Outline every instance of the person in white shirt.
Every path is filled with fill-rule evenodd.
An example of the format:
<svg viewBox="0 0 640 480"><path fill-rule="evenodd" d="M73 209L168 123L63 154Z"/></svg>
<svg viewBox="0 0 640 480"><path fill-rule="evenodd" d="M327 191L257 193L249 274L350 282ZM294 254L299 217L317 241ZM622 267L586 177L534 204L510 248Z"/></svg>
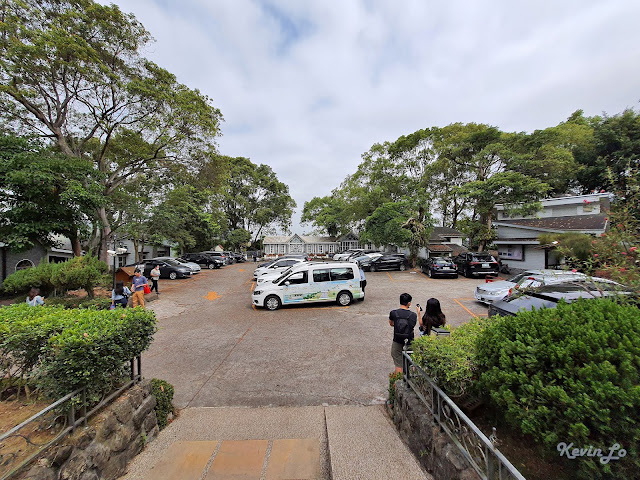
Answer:
<svg viewBox="0 0 640 480"><path fill-rule="evenodd" d="M158 287L158 281L160 277L160 270L159 265L155 265L155 267L151 270L150 275L152 282L151 290L152 292L155 288L156 294L160 295L159 294Z"/></svg>
<svg viewBox="0 0 640 480"><path fill-rule="evenodd" d="M44 298L39 295L40 292L38 288L32 287L30 290L28 297L26 299L26 303L31 306L35 306L44 305Z"/></svg>

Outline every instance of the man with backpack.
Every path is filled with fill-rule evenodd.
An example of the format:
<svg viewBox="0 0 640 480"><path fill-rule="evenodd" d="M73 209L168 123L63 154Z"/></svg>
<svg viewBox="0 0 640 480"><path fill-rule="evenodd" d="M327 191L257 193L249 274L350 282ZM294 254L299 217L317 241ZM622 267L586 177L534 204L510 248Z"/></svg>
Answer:
<svg viewBox="0 0 640 480"><path fill-rule="evenodd" d="M391 311L389 315L389 325L394 328L394 333L391 351L391 355L393 359L396 373L402 372L402 354L406 339L409 346L414 338L414 329L418 319L418 314L414 312L410 311L412 296L407 293L400 294L400 308Z"/></svg>

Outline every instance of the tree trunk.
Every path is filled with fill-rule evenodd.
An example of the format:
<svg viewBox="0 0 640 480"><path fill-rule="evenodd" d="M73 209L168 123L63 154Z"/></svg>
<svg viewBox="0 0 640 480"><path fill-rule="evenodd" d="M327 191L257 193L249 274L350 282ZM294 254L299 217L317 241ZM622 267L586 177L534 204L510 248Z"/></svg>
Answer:
<svg viewBox="0 0 640 480"><path fill-rule="evenodd" d="M72 246L72 249L74 257L77 257L82 255L82 248L81 246L79 237L76 230L76 232L70 234L70 238Z"/></svg>
<svg viewBox="0 0 640 480"><path fill-rule="evenodd" d="M111 239L111 229L109 221L107 217L106 211L106 207L101 207L97 209L97 214L101 224L102 228L101 227L100 249L98 253L98 258L108 264L108 256L107 252L109 243Z"/></svg>

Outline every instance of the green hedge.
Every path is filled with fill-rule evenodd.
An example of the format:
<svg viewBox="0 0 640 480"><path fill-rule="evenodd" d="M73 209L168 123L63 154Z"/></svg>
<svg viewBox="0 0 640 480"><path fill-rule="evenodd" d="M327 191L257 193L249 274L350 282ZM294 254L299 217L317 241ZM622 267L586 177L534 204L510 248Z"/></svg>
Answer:
<svg viewBox="0 0 640 480"><path fill-rule="evenodd" d="M475 343L485 324L483 320L474 320L452 330L450 336L422 336L414 340L412 344L413 352L412 357L413 361L421 366L441 388L444 392L453 397L465 394L474 394L477 377L477 364Z"/></svg>
<svg viewBox="0 0 640 480"><path fill-rule="evenodd" d="M60 305L67 309L75 309L73 308L84 309L107 310L111 307L111 297L94 297L93 299L86 297L82 298L74 297L51 297L45 300L47 305Z"/></svg>
<svg viewBox="0 0 640 480"><path fill-rule="evenodd" d="M39 287L42 295L48 296L54 293L61 294L69 290L83 288L92 299L93 297L93 289L103 282L105 275L108 271L108 266L96 257L89 255L79 257L75 257L65 262L59 263L50 263L42 262L34 267L18 271L10 275L3 281L2 289L5 294L10 295L27 294L31 287Z"/></svg>
<svg viewBox="0 0 640 480"><path fill-rule="evenodd" d="M0 355L5 365L8 361L20 367L19 378L13 377L16 381L29 380L39 386L42 393L52 398L58 398L80 387L87 387L91 394L98 395L111 389L114 383L119 381L125 373L125 363L149 347L155 331L155 316L153 312L140 308L96 311L92 309L68 310L58 306L29 307L26 303L0 308ZM11 371L3 371L3 376L12 376Z"/></svg>
<svg viewBox="0 0 640 480"><path fill-rule="evenodd" d="M589 299L567 304L561 302L557 308L522 312L514 317L494 317L478 339L477 358L481 373L480 386L490 392L491 401L505 416L507 421L543 444L551 455L558 456L557 446L561 442L580 448L595 447L606 451L617 442L628 452L623 459L603 465L598 458L581 457L566 462L578 471L579 478L592 479L605 478L632 479L640 468L639 452L640 432L640 311L635 307L606 300Z"/></svg>
<svg viewBox="0 0 640 480"><path fill-rule="evenodd" d="M172 402L174 394L174 387L166 381L154 378L152 381L152 392L156 399L156 405L155 410L159 429L161 430L165 428L168 422L168 415L173 412L173 406Z"/></svg>

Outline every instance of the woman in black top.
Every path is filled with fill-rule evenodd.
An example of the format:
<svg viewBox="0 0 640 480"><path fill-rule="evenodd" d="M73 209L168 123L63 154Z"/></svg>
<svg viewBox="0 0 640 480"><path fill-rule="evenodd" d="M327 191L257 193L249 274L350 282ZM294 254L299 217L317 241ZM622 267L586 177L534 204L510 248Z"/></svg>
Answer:
<svg viewBox="0 0 640 480"><path fill-rule="evenodd" d="M443 327L446 323L446 318L441 309L440 302L434 298L430 298L427 302L425 312L422 318L422 324L420 328L424 335L429 335L433 327Z"/></svg>

